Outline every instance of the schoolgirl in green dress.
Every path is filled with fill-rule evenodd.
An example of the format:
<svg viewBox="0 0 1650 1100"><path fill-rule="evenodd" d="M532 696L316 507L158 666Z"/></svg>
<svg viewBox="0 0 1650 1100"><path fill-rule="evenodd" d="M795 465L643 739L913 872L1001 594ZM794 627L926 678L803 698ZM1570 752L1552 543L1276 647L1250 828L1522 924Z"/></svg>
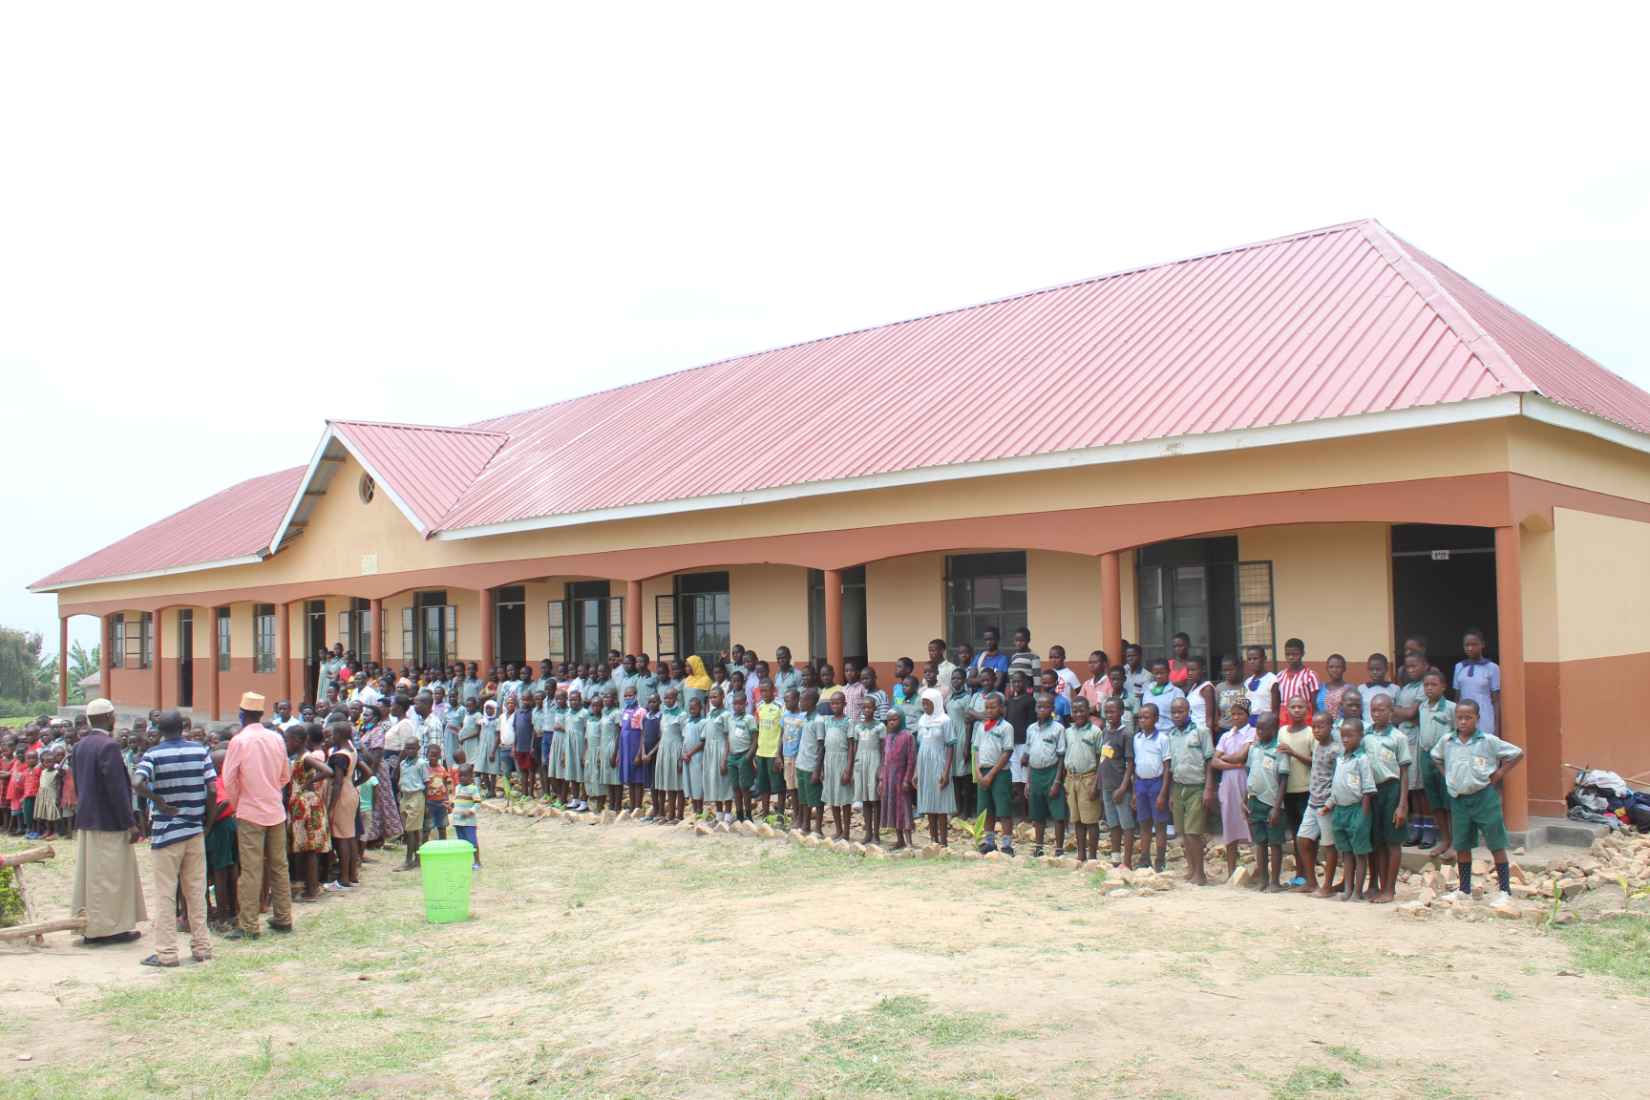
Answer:
<svg viewBox="0 0 1650 1100"><path fill-rule="evenodd" d="M698 757L703 800L712 804L720 822L731 822L734 793L734 775L729 763L729 747L731 714L723 707L724 695L721 687L713 687L708 694L710 707L703 727L703 746Z"/></svg>
<svg viewBox="0 0 1650 1100"><path fill-rule="evenodd" d="M853 727L856 735L853 774L853 800L860 803L864 820L864 844L877 843L880 835L880 792L882 780L884 726L876 717L876 700L868 695L860 701L860 713Z"/></svg>
<svg viewBox="0 0 1650 1100"><path fill-rule="evenodd" d="M663 691L664 704L660 713L660 741L655 762L655 787L665 795L665 814L660 823L671 824L682 821L684 810L682 771L683 731L688 715L679 705L677 688L673 685Z"/></svg>
<svg viewBox="0 0 1650 1100"><path fill-rule="evenodd" d="M830 715L823 719L823 800L831 809L836 839L846 840L849 834L855 787L855 764L857 733L855 725L846 715L846 698L842 692L834 692L829 699Z"/></svg>

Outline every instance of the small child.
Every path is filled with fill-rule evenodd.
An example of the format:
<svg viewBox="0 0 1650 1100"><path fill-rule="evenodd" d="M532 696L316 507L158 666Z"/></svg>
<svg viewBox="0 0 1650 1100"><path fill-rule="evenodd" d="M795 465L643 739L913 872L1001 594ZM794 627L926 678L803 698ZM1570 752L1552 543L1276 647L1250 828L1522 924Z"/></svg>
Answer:
<svg viewBox="0 0 1650 1100"><path fill-rule="evenodd" d="M654 780L656 789L663 798L662 803L655 806L655 822L662 824L673 824L682 821L684 799L682 771L683 730L689 716L677 703L679 696L676 687L662 688L664 704L660 713L660 740L654 756Z"/></svg>
<svg viewBox="0 0 1650 1100"><path fill-rule="evenodd" d="M1125 708L1121 697L1113 695L1105 698L1102 704L1103 723L1099 750L1100 760L1097 781L1109 834L1110 860L1113 866L1134 867L1134 855L1137 827L1134 795L1134 735L1124 722Z"/></svg>
<svg viewBox="0 0 1650 1100"><path fill-rule="evenodd" d="M1443 675L1437 668L1428 669L1423 679L1424 699L1419 708L1417 741L1419 770L1423 787L1423 808L1432 823L1434 844L1427 854L1446 862L1453 858L1449 797L1443 774L1432 754L1438 743L1454 733L1456 704L1445 698Z"/></svg>
<svg viewBox="0 0 1650 1100"><path fill-rule="evenodd" d="M1304 695L1296 694L1284 702L1284 711L1287 721L1279 733L1279 746L1290 762L1290 772L1284 799L1286 822L1290 839L1297 839L1304 822L1309 803L1311 766L1313 754L1314 736L1310 720L1312 716L1310 702ZM1289 885L1294 889L1307 888L1307 880L1300 872L1299 853L1297 845L1297 874Z"/></svg>
<svg viewBox="0 0 1650 1100"><path fill-rule="evenodd" d="M1064 761L1066 786L1070 793L1068 804L1075 835L1078 862L1085 865L1090 858L1098 858L1098 833L1102 801L1099 772L1102 732L1090 719L1090 705L1087 699L1074 692L1071 700L1072 720L1066 731L1066 745Z"/></svg>
<svg viewBox="0 0 1650 1100"><path fill-rule="evenodd" d="M915 776L915 744L911 732L905 728L903 712L889 707L883 720L885 729L881 796L878 803L881 814L896 833L895 851L910 846L913 827L912 803L907 791ZM878 704L870 698L873 708Z"/></svg>
<svg viewBox="0 0 1650 1100"><path fill-rule="evenodd" d="M477 831L477 809L481 798L480 791L475 782L473 765L462 761L462 753L458 767L458 783L452 790L453 804L451 819L457 839L468 841L474 849L472 869L476 871L482 869Z"/></svg>
<svg viewBox="0 0 1650 1100"><path fill-rule="evenodd" d="M1187 864L1186 880L1193 885L1207 885L1204 864L1204 849L1207 815L1215 804L1215 788L1212 765L1214 746L1208 729L1190 724L1188 704L1182 695L1171 704L1167 769L1170 786L1159 794L1160 807L1168 805L1172 796L1172 817L1178 835L1182 838Z"/></svg>
<svg viewBox="0 0 1650 1100"><path fill-rule="evenodd" d="M1332 820L1334 846L1346 863L1340 901L1363 900L1362 884L1373 852L1371 829L1376 784L1369 760L1363 749L1363 731L1361 719L1348 715L1341 724L1341 753L1336 762L1331 782Z"/></svg>
<svg viewBox="0 0 1650 1100"><path fill-rule="evenodd" d="M823 737L823 799L830 808L833 821L835 839L847 840L851 827L852 805L854 798L855 761L858 737L855 724L846 714L846 697L839 691L832 693L828 700L829 714L819 722Z"/></svg>
<svg viewBox="0 0 1650 1100"><path fill-rule="evenodd" d="M709 723L705 716L701 696L690 692L687 702L688 717L683 727L682 782L684 800L691 800L693 813L696 819L702 816L704 809L704 790L701 755L706 742L706 727Z"/></svg>
<svg viewBox="0 0 1650 1100"><path fill-rule="evenodd" d="M811 832L817 837L823 837L823 768L826 764L823 743L824 721L816 716L817 692L810 687L800 695L798 712L802 715L797 734L796 751L793 758L797 784L794 798L798 828L805 834ZM787 691L787 702L797 692Z"/></svg>
<svg viewBox="0 0 1650 1100"><path fill-rule="evenodd" d="M1510 869L1507 853L1508 840L1503 816L1502 801L1498 786L1508 771L1522 759L1523 749L1479 729L1480 709L1477 700L1465 698L1457 702L1455 710L1455 734L1440 741L1431 750L1432 759L1442 771L1449 797L1453 847L1456 853L1459 879L1456 899L1471 900L1472 851L1480 839L1492 852L1499 887L1491 903L1499 908L1510 904Z"/></svg>
<svg viewBox="0 0 1650 1100"><path fill-rule="evenodd" d="M1135 802L1135 813L1141 832L1141 856L1138 869L1150 867L1161 873L1166 865L1167 843L1167 827L1171 816L1168 808L1166 766L1169 749L1168 735L1157 728L1158 714L1155 705L1148 703L1141 706L1135 716L1136 731L1133 738L1133 790ZM1151 848L1154 835L1157 843L1155 859Z"/></svg>
<svg viewBox="0 0 1650 1100"><path fill-rule="evenodd" d="M403 839L406 849L404 863L395 871L410 871L419 865L418 849L423 841L423 825L426 815L426 786L429 775L429 763L419 752L418 738L414 736L406 739L402 749L399 767L399 805L402 817Z"/></svg>
<svg viewBox="0 0 1650 1100"><path fill-rule="evenodd" d="M1142 694L1142 706L1149 704L1155 706L1158 716L1158 730L1167 733L1171 724L1171 708L1174 700L1185 698L1184 690L1170 682L1170 669L1167 661L1161 657L1152 661L1150 667L1152 680Z"/></svg>
<svg viewBox="0 0 1650 1100"><path fill-rule="evenodd" d="M443 753L441 744L433 743L425 751L428 767L428 775L425 791L426 819L436 832L439 839L446 840L451 808L451 793L455 778L454 773L442 763Z"/></svg>
<svg viewBox="0 0 1650 1100"><path fill-rule="evenodd" d="M600 796L603 808L619 809L623 798L623 787L620 777L620 753L625 713L621 707L612 705L612 692L609 696L597 727L598 749L596 753L599 775L595 789Z"/></svg>
<svg viewBox="0 0 1650 1100"><path fill-rule="evenodd" d="M876 700L863 696L859 701L859 716L853 727L855 749L853 775L853 800L860 803L864 822L864 834L862 840L867 845L880 844L880 805L883 758L884 725L876 719ZM849 697L844 691L844 707Z"/></svg>
<svg viewBox="0 0 1650 1100"><path fill-rule="evenodd" d="M1379 887L1372 890L1371 903L1384 904L1394 901L1396 881L1406 829L1407 810L1404 797L1407 787L1407 776L1412 764L1408 741L1403 732L1391 723L1392 703L1387 693L1378 692L1367 702L1373 721L1364 734L1362 743L1377 786L1372 819L1372 843L1375 849L1370 863L1372 884L1378 879Z"/></svg>
<svg viewBox="0 0 1650 1100"><path fill-rule="evenodd" d="M1026 732L1028 775L1028 815L1034 824L1035 836L1034 859L1043 857L1045 825L1054 822L1054 855L1063 854L1068 809L1063 787L1066 776L1065 755L1068 747L1065 727L1056 720L1054 714L1055 697L1047 692L1038 692L1035 703L1037 719Z"/></svg>
<svg viewBox="0 0 1650 1100"><path fill-rule="evenodd" d="M1000 849L1005 856L1013 856L1012 792L1010 767L1014 749L1014 731L1005 718L1002 697L993 691L985 695L984 718L974 724L972 737L974 761L973 765L978 804L987 817L987 830L980 844L981 854Z"/></svg>
<svg viewBox="0 0 1650 1100"><path fill-rule="evenodd" d="M43 770L40 764L38 754L33 750L28 750L24 757L23 795L21 802L22 823L25 837L32 840L40 837L35 819L35 808L41 783Z"/></svg>
<svg viewBox="0 0 1650 1100"><path fill-rule="evenodd" d="M57 839L58 820L60 816L59 797L64 769L61 764L62 752L56 749L47 749L43 752L41 774L34 812L36 831L44 841Z"/></svg>
<svg viewBox="0 0 1650 1100"><path fill-rule="evenodd" d="M1320 711L1312 716L1312 742L1308 806L1296 836L1297 869L1306 880L1305 889L1321 899L1331 896L1337 865L1337 854L1330 817L1333 808L1330 795L1336 759L1340 756L1340 747L1334 739L1332 718L1328 712ZM1325 848L1324 880L1320 888L1316 878L1316 861L1319 848Z"/></svg>
<svg viewBox="0 0 1650 1100"><path fill-rule="evenodd" d="M1247 764L1250 831L1259 867L1260 889L1264 892L1279 892L1284 888L1280 882L1285 831L1284 796L1289 772L1290 758L1279 750L1277 714L1268 711L1259 717L1256 727L1256 740L1248 747Z"/></svg>
<svg viewBox="0 0 1650 1100"><path fill-rule="evenodd" d="M1408 809L1408 831L1403 843L1407 847L1418 847L1426 843L1430 823L1426 818L1423 784L1419 762L1419 711L1424 698L1424 677L1427 667L1424 653L1407 649L1402 660L1401 682L1393 696L1392 719L1406 738L1412 765L1408 772L1404 796Z"/></svg>
<svg viewBox="0 0 1650 1100"><path fill-rule="evenodd" d="M757 731L757 720L747 712L747 697L742 688L730 687L727 699L730 708L727 713L728 771L732 786L734 821L752 821L752 789L756 781L754 748ZM733 679L739 679L739 674L735 673Z"/></svg>

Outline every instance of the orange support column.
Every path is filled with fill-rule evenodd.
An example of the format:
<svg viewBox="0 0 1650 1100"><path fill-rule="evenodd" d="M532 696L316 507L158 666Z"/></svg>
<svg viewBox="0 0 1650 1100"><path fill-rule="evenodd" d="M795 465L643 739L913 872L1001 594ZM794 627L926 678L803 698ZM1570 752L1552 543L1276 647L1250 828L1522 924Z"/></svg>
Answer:
<svg viewBox="0 0 1650 1100"><path fill-rule="evenodd" d="M292 667L289 605L284 602L275 604L278 651L279 697L292 699ZM280 699L266 699L266 713L273 713L274 706Z"/></svg>
<svg viewBox="0 0 1650 1100"><path fill-rule="evenodd" d="M68 697L68 685L69 665L68 660L69 640L68 617L60 617L60 641L58 659L58 705L60 709L67 707Z"/></svg>
<svg viewBox="0 0 1650 1100"><path fill-rule="evenodd" d="M376 666L382 666L383 657L382 652L383 629L382 616L382 599L372 599L370 603L369 620L369 660Z"/></svg>
<svg viewBox="0 0 1650 1100"><path fill-rule="evenodd" d="M99 690L101 697L114 701L111 677L112 659L110 648L111 639L107 616L99 616L100 639L99 646Z"/></svg>
<svg viewBox="0 0 1650 1100"><path fill-rule="evenodd" d="M641 580L628 580L626 590L624 624L624 651L629 654L639 654L644 648L643 644L642 585Z"/></svg>
<svg viewBox="0 0 1650 1100"><path fill-rule="evenodd" d="M842 677L844 672L843 589L841 570L823 570L826 658L837 677Z"/></svg>
<svg viewBox="0 0 1650 1100"><path fill-rule="evenodd" d="M217 721L221 712L221 677L218 632L218 607L208 607L209 632L208 689L209 721Z"/></svg>
<svg viewBox="0 0 1650 1100"><path fill-rule="evenodd" d="M153 707L159 708L163 706L163 669L162 650L164 631L162 627L163 611L157 610L152 613L150 621L152 640L150 656L152 672Z"/></svg>
<svg viewBox="0 0 1650 1100"><path fill-rule="evenodd" d="M1102 647L1111 663L1121 663L1123 656L1120 562L1118 552L1114 551L1100 554L1101 592Z"/></svg>
<svg viewBox="0 0 1650 1100"><path fill-rule="evenodd" d="M493 617L494 613L492 589L482 589L479 594L481 646L480 677L484 683L490 678L495 654Z"/></svg>
<svg viewBox="0 0 1650 1100"><path fill-rule="evenodd" d="M1496 730L1498 736L1528 751L1529 740L1526 718L1526 682L1525 678L1521 586L1521 535L1519 527L1515 525L1495 528L1495 554L1497 605L1498 660L1501 670L1501 727ZM1509 830L1522 831L1528 826L1528 785L1529 763L1527 759L1507 774L1503 784L1504 817Z"/></svg>

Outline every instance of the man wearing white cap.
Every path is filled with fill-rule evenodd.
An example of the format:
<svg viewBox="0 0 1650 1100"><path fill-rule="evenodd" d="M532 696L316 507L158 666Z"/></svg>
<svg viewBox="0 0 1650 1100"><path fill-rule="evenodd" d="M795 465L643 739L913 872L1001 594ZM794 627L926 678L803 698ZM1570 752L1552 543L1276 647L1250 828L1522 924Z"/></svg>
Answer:
<svg viewBox="0 0 1650 1100"><path fill-rule="evenodd" d="M76 860L70 912L85 916L84 941L87 946L126 942L137 939L136 923L148 919L133 846L140 838L133 817L131 784L119 746L110 735L114 727L114 707L108 699L98 698L87 705L86 712L91 731L75 745L72 768L79 799L76 814Z"/></svg>
<svg viewBox="0 0 1650 1100"><path fill-rule="evenodd" d="M240 899L239 926L227 935L227 940L256 939L260 931L259 900L267 866L272 889L272 931L287 933L293 931L292 902L287 856L286 813L282 792L291 775L283 736L261 725L265 704L263 695L247 691L240 701L241 730L229 742L223 769L225 799L235 806L237 845L241 869L237 892Z"/></svg>

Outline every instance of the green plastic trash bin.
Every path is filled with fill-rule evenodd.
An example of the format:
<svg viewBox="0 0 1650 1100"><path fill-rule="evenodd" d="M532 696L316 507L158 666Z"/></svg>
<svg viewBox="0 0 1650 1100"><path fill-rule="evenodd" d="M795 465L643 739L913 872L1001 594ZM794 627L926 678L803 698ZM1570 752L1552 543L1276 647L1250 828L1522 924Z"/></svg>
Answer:
<svg viewBox="0 0 1650 1100"><path fill-rule="evenodd" d="M424 843L418 851L427 920L432 923L449 923L467 920L469 916L470 895L474 849L469 842L457 839L437 840Z"/></svg>

